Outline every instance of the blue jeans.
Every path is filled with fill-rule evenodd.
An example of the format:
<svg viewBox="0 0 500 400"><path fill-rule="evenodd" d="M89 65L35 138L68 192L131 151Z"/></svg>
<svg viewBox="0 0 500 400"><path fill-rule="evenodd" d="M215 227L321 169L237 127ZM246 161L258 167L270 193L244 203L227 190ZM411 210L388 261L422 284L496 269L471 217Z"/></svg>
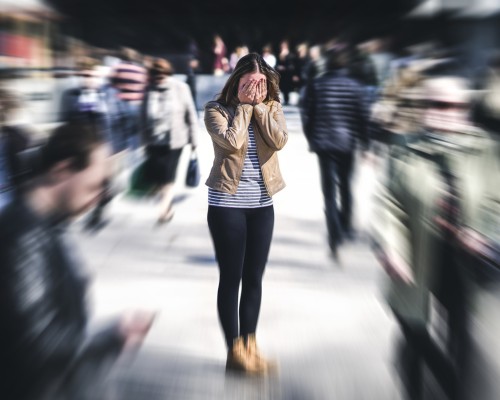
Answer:
<svg viewBox="0 0 500 400"><path fill-rule="evenodd" d="M128 165L133 168L140 162L140 158L138 152L141 142L141 105L122 100L120 109L123 114L123 119L124 123L122 127L126 130L124 135L127 149L129 154L128 159Z"/></svg>

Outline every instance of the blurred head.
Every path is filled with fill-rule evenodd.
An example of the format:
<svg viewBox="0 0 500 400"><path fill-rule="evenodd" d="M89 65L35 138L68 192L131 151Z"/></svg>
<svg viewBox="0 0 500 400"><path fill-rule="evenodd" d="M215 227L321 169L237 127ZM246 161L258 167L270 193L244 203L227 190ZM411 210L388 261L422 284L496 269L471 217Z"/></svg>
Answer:
<svg viewBox="0 0 500 400"><path fill-rule="evenodd" d="M427 104L424 121L424 126L435 131L448 132L456 132L465 126L469 124L470 94L466 79L455 77L439 77L426 80L424 86L425 99Z"/></svg>
<svg viewBox="0 0 500 400"><path fill-rule="evenodd" d="M239 57L242 57L248 54L249 54L249 50L247 46L246 45L242 45L244 46L239 47L239 51L237 53Z"/></svg>
<svg viewBox="0 0 500 400"><path fill-rule="evenodd" d="M219 34L215 34L214 37L214 43L217 45L222 45L224 43L222 38Z"/></svg>
<svg viewBox="0 0 500 400"><path fill-rule="evenodd" d="M174 70L170 62L165 59L158 58L154 60L150 73L153 83L159 83L169 76L173 76Z"/></svg>
<svg viewBox="0 0 500 400"><path fill-rule="evenodd" d="M98 69L97 70L98 62L91 59L84 59L79 62L77 66L76 76L79 78L80 86L84 88L95 88L99 86L99 81L100 75Z"/></svg>
<svg viewBox="0 0 500 400"><path fill-rule="evenodd" d="M325 55L326 55L326 66L328 71L341 69L347 67L349 60L349 52L346 46L337 45L337 46L333 48L328 50Z"/></svg>
<svg viewBox="0 0 500 400"><path fill-rule="evenodd" d="M122 60L129 62L138 62L140 57L138 52L135 50L131 48L127 47L122 47L120 52Z"/></svg>
<svg viewBox="0 0 500 400"><path fill-rule="evenodd" d="M105 183L109 176L109 152L100 132L94 125L71 122L63 125L55 130L41 150L41 170L40 185L51 191L53 200L54 213L68 217L76 216L86 211L97 203L102 195Z"/></svg>
<svg viewBox="0 0 500 400"><path fill-rule="evenodd" d="M255 79L265 79L267 86L267 96L264 102L272 100L279 101L279 74L265 62L261 55L255 53L250 53L239 60L233 72L228 79L218 99L222 103L228 105L234 105L238 103L238 92L240 87L250 80Z"/></svg>
<svg viewBox="0 0 500 400"><path fill-rule="evenodd" d="M267 46L264 46L262 52L263 50L263 54L272 54L272 47L269 45L265 45Z"/></svg>
<svg viewBox="0 0 500 400"><path fill-rule="evenodd" d="M316 45L309 47L309 57L313 60L319 60L321 56L321 46L317 45Z"/></svg>
<svg viewBox="0 0 500 400"><path fill-rule="evenodd" d="M303 58L307 56L308 54L308 44L306 43L302 43L298 45L296 49L297 51L297 55L301 58Z"/></svg>

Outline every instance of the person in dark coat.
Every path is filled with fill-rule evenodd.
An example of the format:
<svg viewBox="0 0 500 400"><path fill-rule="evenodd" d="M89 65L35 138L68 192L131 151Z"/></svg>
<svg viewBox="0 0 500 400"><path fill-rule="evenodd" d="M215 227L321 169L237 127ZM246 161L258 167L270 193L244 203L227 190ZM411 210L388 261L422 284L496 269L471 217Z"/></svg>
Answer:
<svg viewBox="0 0 500 400"><path fill-rule="evenodd" d="M309 144L310 150L318 155L329 240L329 245L334 259L338 258L337 249L345 237L352 235L352 210L351 177L353 168L356 143L360 142L364 151L368 148L368 142L365 113L363 111L363 94L362 87L354 80L349 77L346 68L348 60L347 50L339 48L329 52L328 57L327 73L313 80L308 84L303 98L302 119L303 129ZM337 179L340 192L341 204L340 210L337 205Z"/></svg>
<svg viewBox="0 0 500 400"><path fill-rule="evenodd" d="M22 184L26 178L28 172L20 154L28 148L29 140L29 133L24 127L9 123L10 117L15 110L20 106L19 102L15 95L9 91L2 89L0 92L0 209L18 196L21 189Z"/></svg>
<svg viewBox="0 0 500 400"><path fill-rule="evenodd" d="M0 332L0 398L13 400L52 399L78 399L93 388L105 362L112 361L124 348L133 348L142 342L152 323L152 314L145 312L135 312L121 316L99 331L90 334L87 308L85 300L88 278L68 241L65 229L69 222L98 201L108 172L108 149L94 126L75 122L59 127L40 150L40 171L31 186L18 201L12 202L0 212L0 314L2 325Z"/></svg>
<svg viewBox="0 0 500 400"><path fill-rule="evenodd" d="M289 104L289 97L290 93L294 90L294 82L293 78L296 73L295 57L293 53L289 50L289 43L286 39L280 43L280 52L277 60L276 69L280 74L280 89L283 94L284 102L285 106Z"/></svg>

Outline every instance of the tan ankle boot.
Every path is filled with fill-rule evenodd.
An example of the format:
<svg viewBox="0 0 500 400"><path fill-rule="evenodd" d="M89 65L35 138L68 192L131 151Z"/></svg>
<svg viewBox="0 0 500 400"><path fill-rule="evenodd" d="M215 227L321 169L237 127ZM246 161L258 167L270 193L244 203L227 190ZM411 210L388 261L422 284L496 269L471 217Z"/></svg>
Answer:
<svg viewBox="0 0 500 400"><path fill-rule="evenodd" d="M234 340L233 347L229 350L227 360L226 366L226 370L242 372L252 374L261 374L265 372L261 366L255 363L253 359L249 357L249 354L244 341L243 337L239 337Z"/></svg>
<svg viewBox="0 0 500 400"><path fill-rule="evenodd" d="M256 338L255 334L250 334L247 338L246 348L247 348L248 355L250 362L254 364L256 369L257 368L266 372L273 372L277 371L278 367L277 362L269 360L263 357L259 350L256 342Z"/></svg>

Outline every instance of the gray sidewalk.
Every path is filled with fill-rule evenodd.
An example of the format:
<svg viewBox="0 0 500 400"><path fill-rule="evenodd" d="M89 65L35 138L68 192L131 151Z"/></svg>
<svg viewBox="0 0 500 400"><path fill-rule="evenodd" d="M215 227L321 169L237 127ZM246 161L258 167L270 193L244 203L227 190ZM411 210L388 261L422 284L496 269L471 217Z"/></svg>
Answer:
<svg viewBox="0 0 500 400"><path fill-rule="evenodd" d="M94 274L92 297L96 314L100 319L127 308L153 308L160 313L143 347L133 359L122 360L111 376L107 386L109 399L129 400L144 399L229 399L340 400L344 399L391 400L400 398L392 368L392 351L395 325L382 300L377 281L381 273L366 244L359 242L347 244L341 254L343 264L340 268L330 260L327 250L322 202L316 157L307 151L307 145L301 132L298 114L294 109L287 109L286 115L290 133L289 142L280 154L281 170L289 186L275 197L276 222L273 243L265 278L258 337L263 353L280 361L279 375L262 378L251 378L224 374L226 351L216 312L216 297L218 273L206 221L207 189L203 184L211 166L213 151L210 139L200 120L199 156L202 170L202 183L198 189L185 189L182 184L189 152L182 155L178 176L177 209L173 222L160 228L154 227L157 210L153 201L136 201L125 198L115 199L110 210L111 224L94 236L82 233L77 225L74 230L82 252ZM358 225L364 226L369 218L369 170L365 170L355 189L364 201L358 209Z"/></svg>

